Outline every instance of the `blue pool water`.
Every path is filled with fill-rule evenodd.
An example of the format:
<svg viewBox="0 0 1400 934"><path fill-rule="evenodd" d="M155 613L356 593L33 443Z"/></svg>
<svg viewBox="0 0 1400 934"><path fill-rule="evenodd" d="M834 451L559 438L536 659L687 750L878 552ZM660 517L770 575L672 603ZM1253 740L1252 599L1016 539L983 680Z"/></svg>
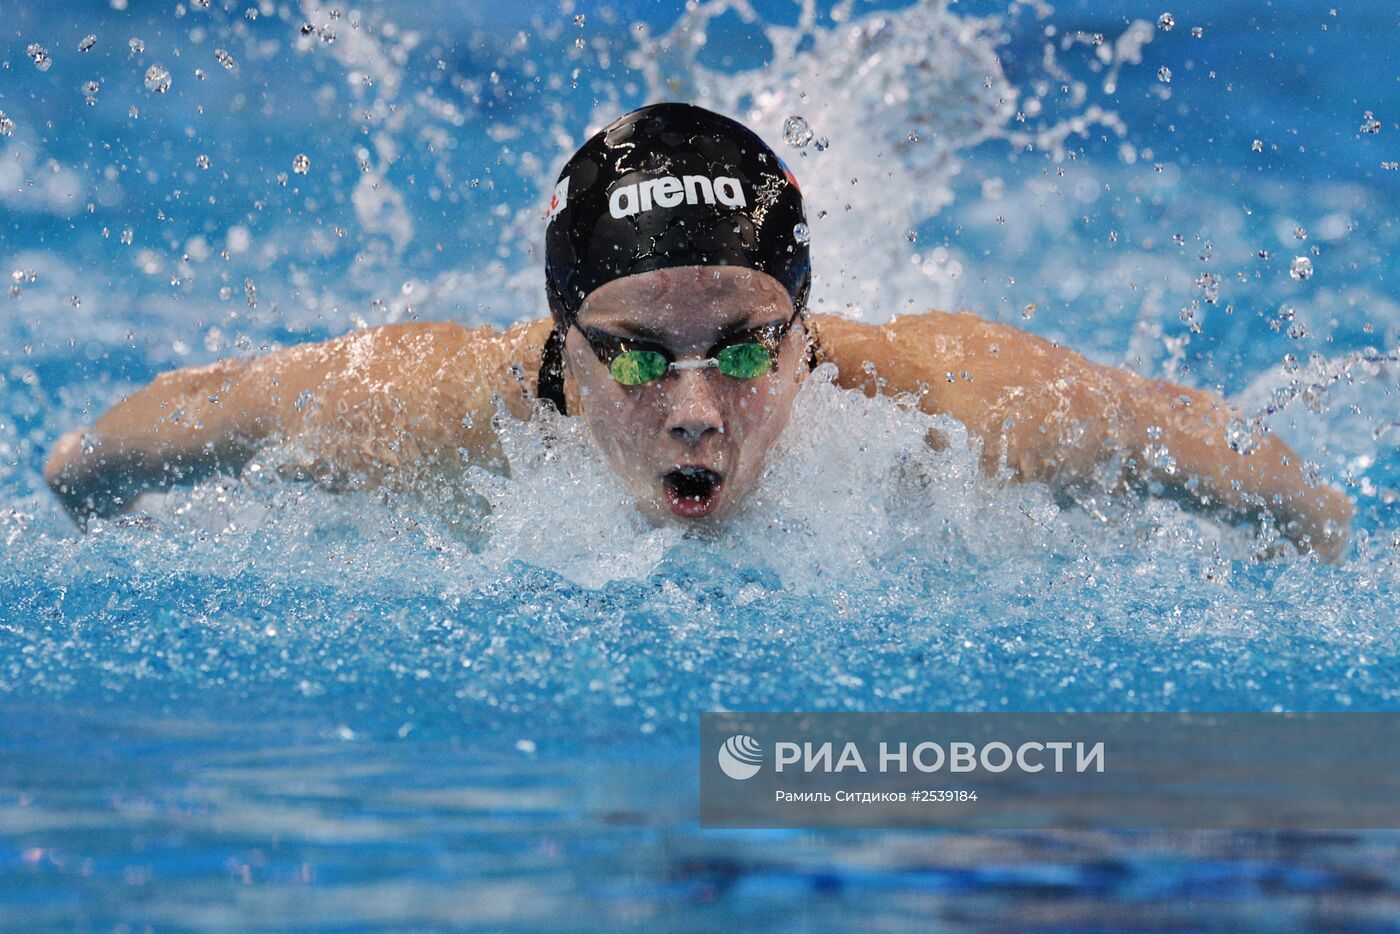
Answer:
<svg viewBox="0 0 1400 934"><path fill-rule="evenodd" d="M0 3L7 29L0 68L0 595L0 927L705 927L1170 930L1395 930L1400 839L1396 834L718 832L698 828L695 733L703 710L1393 710L1400 701L1400 365L1400 227L1400 102L1395 4L1114 3L803 6L773 2L700 15L646 3L539 5L235 3ZM779 146L809 196L818 308L878 321L927 306L970 309L1062 341L1101 361L1223 392L1355 497L1359 517L1346 563L1247 562L1254 539L1153 500L1064 509L1042 488L1001 489L977 477L970 454L924 450L925 417L811 382L757 511L715 541L641 528L576 427L546 453L537 425L507 425L511 479L475 478L492 514L470 535L427 502L329 495L253 471L143 501L140 513L77 535L41 482L52 441L162 371L416 317L501 325L543 313L539 210L562 161L589 131L632 105L677 96L743 116L776 144L790 115L810 123L813 142Z"/></svg>

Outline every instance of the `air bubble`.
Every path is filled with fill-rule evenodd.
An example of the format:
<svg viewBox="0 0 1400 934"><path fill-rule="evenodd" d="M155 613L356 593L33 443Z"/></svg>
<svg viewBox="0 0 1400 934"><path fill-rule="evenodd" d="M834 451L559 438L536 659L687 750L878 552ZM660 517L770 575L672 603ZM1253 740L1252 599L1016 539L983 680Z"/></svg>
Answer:
<svg viewBox="0 0 1400 934"><path fill-rule="evenodd" d="M1380 133L1382 126L1380 121L1375 118L1372 111L1368 110L1364 112L1362 123L1359 128L1360 132L1370 134L1376 134Z"/></svg>
<svg viewBox="0 0 1400 934"><path fill-rule="evenodd" d="M814 138L814 131L803 117L796 115L787 117L783 125L783 137L785 142L792 147L799 149L805 148Z"/></svg>
<svg viewBox="0 0 1400 934"><path fill-rule="evenodd" d="M227 70L233 70L236 64L234 58L227 50L221 49L216 49L214 54L217 61Z"/></svg>
<svg viewBox="0 0 1400 934"><path fill-rule="evenodd" d="M90 80L83 83L81 90L84 95L86 103L91 106L97 104L96 96L101 87L96 80Z"/></svg>
<svg viewBox="0 0 1400 934"><path fill-rule="evenodd" d="M1313 273L1313 265L1311 259L1306 256L1296 256L1290 265L1290 275L1297 280L1306 280L1311 278Z"/></svg>
<svg viewBox="0 0 1400 934"><path fill-rule="evenodd" d="M793 227L793 236L798 243L805 244L810 243L810 229L806 223L800 222Z"/></svg>
<svg viewBox="0 0 1400 934"><path fill-rule="evenodd" d="M1157 25L1159 29L1165 32L1171 31L1175 24L1175 20L1173 14L1169 12L1164 12L1159 17L1157 21Z"/></svg>
<svg viewBox="0 0 1400 934"><path fill-rule="evenodd" d="M95 45L97 41L97 35L89 34L80 41L77 47L80 52L86 52L92 49Z"/></svg>
<svg viewBox="0 0 1400 934"><path fill-rule="evenodd" d="M159 64L152 64L145 73L145 85L148 90L155 93L165 93L170 89L172 81L169 71Z"/></svg>
<svg viewBox="0 0 1400 934"><path fill-rule="evenodd" d="M131 37L128 43L129 49L132 54L142 54L145 50L145 44L139 37Z"/></svg>
<svg viewBox="0 0 1400 934"><path fill-rule="evenodd" d="M1306 229L1300 226L1294 228L1293 234L1296 239L1301 241L1307 239L1308 233Z"/></svg>
<svg viewBox="0 0 1400 934"><path fill-rule="evenodd" d="M1262 152L1264 145L1262 140L1256 138L1252 141L1251 148L1253 152Z"/></svg>
<svg viewBox="0 0 1400 934"><path fill-rule="evenodd" d="M14 122L2 111L0 111L0 136L10 137L13 133L15 128Z"/></svg>
<svg viewBox="0 0 1400 934"><path fill-rule="evenodd" d="M301 175L305 175L309 172L310 162L308 155L299 153L294 158L292 164L292 168L295 173Z"/></svg>
<svg viewBox="0 0 1400 934"><path fill-rule="evenodd" d="M196 165L203 170L208 170L211 165L210 157L206 154L200 154L196 160Z"/></svg>
<svg viewBox="0 0 1400 934"><path fill-rule="evenodd" d="M1170 83L1172 79L1172 73L1169 67L1163 66L1157 72L1158 80L1163 83Z"/></svg>

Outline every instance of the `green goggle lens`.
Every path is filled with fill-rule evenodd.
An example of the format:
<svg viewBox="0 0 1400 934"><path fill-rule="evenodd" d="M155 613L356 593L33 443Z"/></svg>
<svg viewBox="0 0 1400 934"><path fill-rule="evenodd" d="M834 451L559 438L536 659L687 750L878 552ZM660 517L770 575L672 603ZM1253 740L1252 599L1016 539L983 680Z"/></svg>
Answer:
<svg viewBox="0 0 1400 934"><path fill-rule="evenodd" d="M665 375L669 368L669 363L663 355L655 351L639 350L629 350L618 354L612 361L609 368L610 373L617 382L629 386L640 385L654 381Z"/></svg>
<svg viewBox="0 0 1400 934"><path fill-rule="evenodd" d="M662 353L648 350L626 350L617 354L609 366L610 375L619 383L628 386L637 386L653 382L665 376L672 365ZM748 342L725 347L716 354L715 363L722 374L733 378L752 379L770 372L773 362L772 353L759 342Z"/></svg>
<svg viewBox="0 0 1400 934"><path fill-rule="evenodd" d="M726 347L718 352L716 358L720 372L726 376L742 379L751 379L768 373L772 366L772 356L766 347L756 342L747 342Z"/></svg>

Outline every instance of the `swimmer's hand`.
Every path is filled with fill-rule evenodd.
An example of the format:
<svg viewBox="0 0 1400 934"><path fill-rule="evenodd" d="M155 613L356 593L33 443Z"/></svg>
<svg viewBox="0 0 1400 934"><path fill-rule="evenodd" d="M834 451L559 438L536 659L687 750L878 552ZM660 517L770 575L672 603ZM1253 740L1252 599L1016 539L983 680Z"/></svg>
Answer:
<svg viewBox="0 0 1400 934"><path fill-rule="evenodd" d="M1099 364L1030 333L966 313L931 312L898 318L880 328L826 315L817 318L823 348L840 370L838 384L868 393L917 393L924 412L952 415L981 443L983 472L1063 489L1083 486L1133 489L1169 497L1230 522L1270 521L1299 550L1336 564L1344 558L1354 509L1345 494L1334 486L1309 484L1300 458L1275 436L1263 435L1234 451L1227 433L1238 414L1219 396Z"/></svg>

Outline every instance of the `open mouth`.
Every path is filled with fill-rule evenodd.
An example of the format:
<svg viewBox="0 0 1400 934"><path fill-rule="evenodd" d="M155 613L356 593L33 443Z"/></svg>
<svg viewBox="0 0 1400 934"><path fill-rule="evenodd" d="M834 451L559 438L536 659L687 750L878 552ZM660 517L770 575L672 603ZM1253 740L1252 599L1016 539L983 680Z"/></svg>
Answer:
<svg viewBox="0 0 1400 934"><path fill-rule="evenodd" d="M674 514L687 518L700 518L712 512L718 504L723 482L721 475L704 467L692 466L680 466L663 475L662 482L668 503Z"/></svg>

